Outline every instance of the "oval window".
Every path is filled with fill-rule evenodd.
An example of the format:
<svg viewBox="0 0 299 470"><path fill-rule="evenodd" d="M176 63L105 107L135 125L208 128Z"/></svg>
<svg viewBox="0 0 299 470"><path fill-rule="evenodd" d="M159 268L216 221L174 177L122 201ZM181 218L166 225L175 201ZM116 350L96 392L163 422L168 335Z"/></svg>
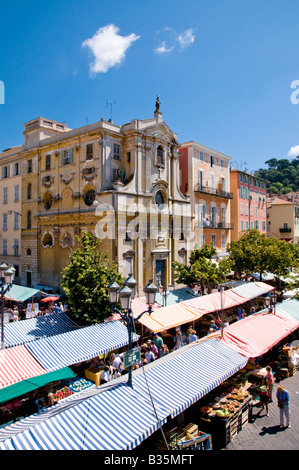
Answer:
<svg viewBox="0 0 299 470"><path fill-rule="evenodd" d="M159 210L161 210L163 209L164 201L164 196L162 192L163 191L157 191L156 195L155 196L155 201L157 206Z"/></svg>
<svg viewBox="0 0 299 470"><path fill-rule="evenodd" d="M95 200L96 196L96 193L94 189L90 189L85 192L83 198L84 196L84 202L87 206L91 206Z"/></svg>
<svg viewBox="0 0 299 470"><path fill-rule="evenodd" d="M46 193L44 196L43 200L44 206L45 209L48 210L51 208L52 204L52 194L50 193Z"/></svg>

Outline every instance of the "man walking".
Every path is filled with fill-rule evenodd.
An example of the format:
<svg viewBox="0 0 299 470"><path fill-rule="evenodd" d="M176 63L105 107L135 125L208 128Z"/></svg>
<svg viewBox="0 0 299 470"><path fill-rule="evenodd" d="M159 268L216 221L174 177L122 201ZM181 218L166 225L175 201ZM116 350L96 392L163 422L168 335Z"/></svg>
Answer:
<svg viewBox="0 0 299 470"><path fill-rule="evenodd" d="M277 395L276 393L278 406L280 409L280 427L283 428L284 426L284 415L286 419L286 425L289 429L291 427L290 420L290 406L289 393L285 390L283 386L279 385L277 388Z"/></svg>

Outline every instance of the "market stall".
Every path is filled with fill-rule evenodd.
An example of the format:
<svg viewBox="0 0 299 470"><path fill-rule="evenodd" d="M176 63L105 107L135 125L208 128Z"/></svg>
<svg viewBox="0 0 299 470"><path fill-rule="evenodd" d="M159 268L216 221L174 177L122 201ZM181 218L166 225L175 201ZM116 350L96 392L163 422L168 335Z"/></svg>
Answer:
<svg viewBox="0 0 299 470"><path fill-rule="evenodd" d="M230 325L224 329L224 335L220 341L241 354L248 358L257 357L261 356L278 343L299 328L299 321L285 315L277 313L276 314L264 312L260 312L252 315Z"/></svg>
<svg viewBox="0 0 299 470"><path fill-rule="evenodd" d="M33 415L19 423L16 423L6 430L0 430L0 450L7 450L132 450L156 431L166 422L167 418L165 412L158 405L154 411L148 395L142 396L125 383L105 388L102 392L75 403L70 399L69 406L65 406L58 412L59 404L58 404L42 413Z"/></svg>
<svg viewBox="0 0 299 470"><path fill-rule="evenodd" d="M122 323L118 321L111 321L113 322L102 323L78 329L50 337L39 339L26 344L26 346L30 352L43 367L49 372L68 366L86 361L106 353L125 346L128 344L128 334L126 326ZM137 341L140 336L133 334L133 342Z"/></svg>
<svg viewBox="0 0 299 470"><path fill-rule="evenodd" d="M32 356L25 346L17 346L12 348L4 349L0 351L0 389L14 384L23 380L44 374L48 371Z"/></svg>
<svg viewBox="0 0 299 470"><path fill-rule="evenodd" d="M4 340L5 348L12 347L25 344L31 341L71 331L80 328L65 312L52 315L48 315L41 317L37 317L16 322L12 322L5 325L4 330ZM0 331L1 333L1 326Z"/></svg>

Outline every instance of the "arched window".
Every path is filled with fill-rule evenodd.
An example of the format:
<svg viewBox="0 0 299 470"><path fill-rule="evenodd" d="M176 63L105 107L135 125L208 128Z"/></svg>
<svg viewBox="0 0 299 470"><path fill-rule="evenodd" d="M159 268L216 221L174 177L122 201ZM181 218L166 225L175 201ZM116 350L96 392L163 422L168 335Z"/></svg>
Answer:
<svg viewBox="0 0 299 470"><path fill-rule="evenodd" d="M30 182L27 187L27 198L29 201L32 197L32 185Z"/></svg>
<svg viewBox="0 0 299 470"><path fill-rule="evenodd" d="M44 247L49 246L51 247L53 244L53 238L51 234L47 232L44 236L42 240L42 243Z"/></svg>
<svg viewBox="0 0 299 470"><path fill-rule="evenodd" d="M164 159L164 150L162 146L160 144L157 148L157 165L163 165L165 164Z"/></svg>
<svg viewBox="0 0 299 470"><path fill-rule="evenodd" d="M31 229L32 223L31 211L28 211L27 214L27 229Z"/></svg>

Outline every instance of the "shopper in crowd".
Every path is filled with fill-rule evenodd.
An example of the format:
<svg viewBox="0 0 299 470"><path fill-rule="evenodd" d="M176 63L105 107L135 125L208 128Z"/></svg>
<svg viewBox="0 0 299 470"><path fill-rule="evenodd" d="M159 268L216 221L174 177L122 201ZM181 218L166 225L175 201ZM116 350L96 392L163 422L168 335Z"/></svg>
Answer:
<svg viewBox="0 0 299 470"><path fill-rule="evenodd" d="M290 400L288 391L284 389L285 388L281 385L280 384L277 388L277 395L276 393L277 400L277 404L280 409L280 427L283 428L284 426L284 415L286 420L286 425L289 429L291 427L290 420Z"/></svg>
<svg viewBox="0 0 299 470"><path fill-rule="evenodd" d="M167 347L163 344L160 349L159 353L160 357L164 357L167 353L168 349L167 351Z"/></svg>
<svg viewBox="0 0 299 470"><path fill-rule="evenodd" d="M55 302L54 309L54 313L57 314L59 313L59 308L57 304Z"/></svg>
<svg viewBox="0 0 299 470"><path fill-rule="evenodd" d="M175 345L174 343L174 339L172 335L167 331L166 331L161 334L161 335L165 345L166 345L169 351L171 351L173 350Z"/></svg>
<svg viewBox="0 0 299 470"><path fill-rule="evenodd" d="M189 335L188 342L188 344L190 344L198 339L196 335L196 331L192 329Z"/></svg>
<svg viewBox="0 0 299 470"><path fill-rule="evenodd" d="M254 306L251 306L249 313L249 315L251 315L255 313L255 311Z"/></svg>
<svg viewBox="0 0 299 470"><path fill-rule="evenodd" d="M175 349L178 349L182 347L183 340L182 339L182 334L180 328L176 328L176 336L174 338L175 345Z"/></svg>
<svg viewBox="0 0 299 470"><path fill-rule="evenodd" d="M240 319L244 318L244 312L242 308L240 306L237 310L237 320L242 320Z"/></svg>
<svg viewBox="0 0 299 470"><path fill-rule="evenodd" d="M155 357L155 359L157 359L159 355L159 352L157 347L154 342L155 341L149 341L148 343L150 346L151 350L153 353Z"/></svg>
<svg viewBox="0 0 299 470"><path fill-rule="evenodd" d="M101 376L101 380L100 384L105 384L109 382L110 378L110 370L109 366L105 366Z"/></svg>
<svg viewBox="0 0 299 470"><path fill-rule="evenodd" d="M16 305L14 305L13 308L12 312L13 316L13 321L15 321L13 322L18 321L19 317L19 313Z"/></svg>
<svg viewBox="0 0 299 470"><path fill-rule="evenodd" d="M110 359L110 363L114 369L118 368L118 370L121 366L122 362L122 360L119 354L117 355L114 353L112 353Z"/></svg>
<svg viewBox="0 0 299 470"><path fill-rule="evenodd" d="M268 390L266 386L264 385L260 387L259 386L259 390L260 402L262 406L262 410L266 409L266 413L268 417L269 415L269 411L268 407L269 399Z"/></svg>
<svg viewBox="0 0 299 470"><path fill-rule="evenodd" d="M47 398L47 405L48 407L53 406L53 405L58 403L58 402L55 398L55 396L53 392L49 392Z"/></svg>
<svg viewBox="0 0 299 470"><path fill-rule="evenodd" d="M156 333L154 333L153 336L153 341L158 350L159 352L163 344L163 339Z"/></svg>
<svg viewBox="0 0 299 470"><path fill-rule="evenodd" d="M141 356L141 366L143 366L147 365L147 362L145 353L142 353Z"/></svg>
<svg viewBox="0 0 299 470"><path fill-rule="evenodd" d="M266 369L267 373L266 378L266 382L268 390L269 397L269 401L271 402L273 401L272 398L273 389L274 379L274 375L270 366L267 366Z"/></svg>
<svg viewBox="0 0 299 470"><path fill-rule="evenodd" d="M145 356L147 363L153 362L155 360L155 356L153 352L152 353L151 348L152 347L148 346L146 351Z"/></svg>

